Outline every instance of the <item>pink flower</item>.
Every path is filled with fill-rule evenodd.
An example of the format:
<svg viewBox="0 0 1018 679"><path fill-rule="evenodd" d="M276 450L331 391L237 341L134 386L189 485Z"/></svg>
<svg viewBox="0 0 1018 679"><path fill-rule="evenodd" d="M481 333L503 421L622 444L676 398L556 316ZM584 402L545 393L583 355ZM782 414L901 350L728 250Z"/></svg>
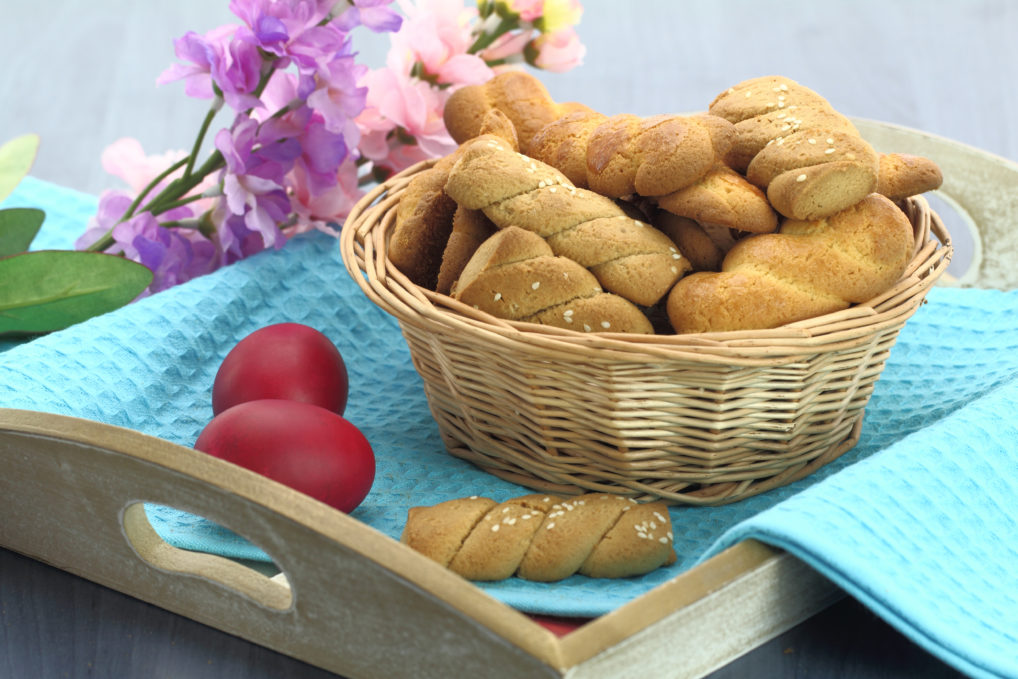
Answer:
<svg viewBox="0 0 1018 679"><path fill-rule="evenodd" d="M389 67L409 73L415 63L419 63L425 74L444 84L470 84L483 82L494 75L480 57L467 53L474 40L472 33L473 20L477 17L476 8L466 8L461 0L421 0L415 4L404 2L399 3L407 17L400 31L392 36L391 47L387 63Z"/></svg>
<svg viewBox="0 0 1018 679"><path fill-rule="evenodd" d="M441 156L451 152L456 146L445 128L442 113L449 92L432 87L429 83L388 68L371 71L362 82L368 89L367 107L357 120L362 133L360 149L364 157L392 171L399 171L420 160ZM416 141L409 145L405 144L407 134Z"/></svg>
<svg viewBox="0 0 1018 679"><path fill-rule="evenodd" d="M541 17L544 11L545 0L504 0L506 6L509 11L519 15L521 21L532 22Z"/></svg>
<svg viewBox="0 0 1018 679"><path fill-rule="evenodd" d="M538 68L553 72L564 72L572 69L581 64L586 52L586 48L580 41L576 31L572 28L564 28L556 32L543 34L533 41L527 50L527 60Z"/></svg>

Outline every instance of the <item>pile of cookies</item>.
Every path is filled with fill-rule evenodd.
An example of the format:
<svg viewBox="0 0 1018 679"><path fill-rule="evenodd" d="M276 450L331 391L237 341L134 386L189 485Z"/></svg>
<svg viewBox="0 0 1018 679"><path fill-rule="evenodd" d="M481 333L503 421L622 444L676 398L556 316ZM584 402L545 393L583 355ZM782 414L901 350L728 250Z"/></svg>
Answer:
<svg viewBox="0 0 1018 679"><path fill-rule="evenodd" d="M849 121L817 93L787 78L771 76L744 81L719 94L704 113L688 115L603 115L579 103L556 103L541 83L527 72L511 71L453 93L445 108L445 124L460 148L413 177L401 197L388 245L388 260L417 285L442 293L503 319L539 323L583 332L682 333L770 328L847 308L881 294L900 279L914 251L913 228L897 202L939 187L943 178L937 165L926 157L876 153Z"/></svg>

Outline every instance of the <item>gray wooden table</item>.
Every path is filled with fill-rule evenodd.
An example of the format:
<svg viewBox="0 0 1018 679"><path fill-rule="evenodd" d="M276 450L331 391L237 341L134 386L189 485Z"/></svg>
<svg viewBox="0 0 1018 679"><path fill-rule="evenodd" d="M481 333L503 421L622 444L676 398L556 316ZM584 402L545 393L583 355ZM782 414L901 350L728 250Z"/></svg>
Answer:
<svg viewBox="0 0 1018 679"><path fill-rule="evenodd" d="M1018 43L1018 3L1010 0L785 0L766 3L743 0L588 0L579 34L589 49L585 65L572 73L542 76L558 100L580 100L605 113L651 113L703 110L717 92L745 78L767 74L783 74L818 90L845 114L922 129L1018 161ZM155 77L173 60L172 39L189 30L203 31L231 20L226 0L178 0L154 4L119 0L52 0L46 3L6 3L0 14L5 36L5 59L0 74L0 139L37 131L44 140L33 176L92 194L120 185L99 164L101 149L122 135L138 138L150 153L190 146L205 105L184 96L180 84L155 87ZM5 550L0 551L0 677L325 677L326 673ZM917 648L854 601L848 599L715 673L713 677L952 677L957 673ZM365 33L357 42L368 65L381 65L387 42Z"/></svg>

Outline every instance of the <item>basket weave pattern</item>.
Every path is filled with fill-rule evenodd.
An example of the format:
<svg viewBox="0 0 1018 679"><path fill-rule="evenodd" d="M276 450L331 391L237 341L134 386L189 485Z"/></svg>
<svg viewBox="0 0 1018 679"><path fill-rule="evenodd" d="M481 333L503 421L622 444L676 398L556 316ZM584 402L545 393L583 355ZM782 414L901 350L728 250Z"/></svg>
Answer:
<svg viewBox="0 0 1018 679"><path fill-rule="evenodd" d="M771 330L679 335L588 334L496 319L445 296L415 286L386 260L386 240L399 196L411 177L431 164L418 164L374 189L352 210L341 235L341 252L345 266L370 299L398 319L448 451L504 479L549 493L606 492L679 504L720 504L735 501L802 478L850 449L858 440L864 409L899 332L948 264L952 251L949 234L921 196L902 204L914 228L916 245L912 261L902 279L886 293L864 305Z"/></svg>

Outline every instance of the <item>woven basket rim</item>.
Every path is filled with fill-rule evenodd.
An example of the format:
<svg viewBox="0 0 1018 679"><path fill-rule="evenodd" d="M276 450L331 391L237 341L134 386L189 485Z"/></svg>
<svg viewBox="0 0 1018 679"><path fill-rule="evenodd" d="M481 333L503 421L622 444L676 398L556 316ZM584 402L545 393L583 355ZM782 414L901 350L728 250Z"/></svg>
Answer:
<svg viewBox="0 0 1018 679"><path fill-rule="evenodd" d="M776 365L821 352L846 350L865 342L870 335L887 327L903 324L922 303L926 294L945 271L954 252L949 232L923 196L910 197L900 204L913 226L915 242L912 258L902 278L882 295L842 311L823 315L771 329L704 333L640 335L617 333L587 333L524 322L506 321L469 307L448 296L418 287L388 261L386 254L386 236L393 223L399 197L413 176L435 164L437 158L417 163L373 188L352 208L340 234L341 256L347 271L370 300L401 322L423 327L454 329L491 343L492 347L517 350L528 348L550 358L560 357L575 360L584 357L640 362L658 360L754 366Z"/></svg>

